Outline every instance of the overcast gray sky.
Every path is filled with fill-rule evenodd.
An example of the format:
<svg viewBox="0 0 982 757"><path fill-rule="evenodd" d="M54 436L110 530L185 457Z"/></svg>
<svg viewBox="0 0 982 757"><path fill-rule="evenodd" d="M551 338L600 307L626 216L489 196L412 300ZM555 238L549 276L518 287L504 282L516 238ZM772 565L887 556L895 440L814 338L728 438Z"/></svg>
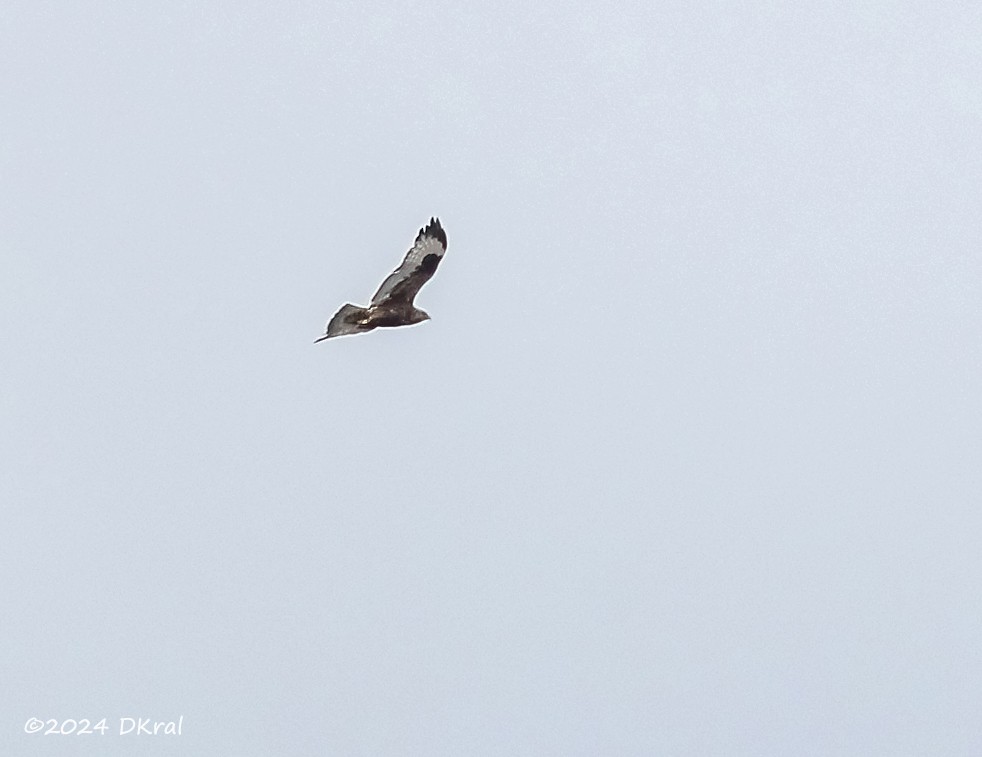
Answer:
<svg viewBox="0 0 982 757"><path fill-rule="evenodd" d="M982 750L982 428L980 406L982 299L982 13L973 3L353 3L13 3L0 5L0 568L0 751L4 754L657 755L978 755ZM421 326L311 344L341 303L365 303L432 214L442 218L450 249L417 301L433 318ZM65 736L24 733L29 720L107 719L108 734ZM181 736L118 735L121 717L184 718Z"/></svg>

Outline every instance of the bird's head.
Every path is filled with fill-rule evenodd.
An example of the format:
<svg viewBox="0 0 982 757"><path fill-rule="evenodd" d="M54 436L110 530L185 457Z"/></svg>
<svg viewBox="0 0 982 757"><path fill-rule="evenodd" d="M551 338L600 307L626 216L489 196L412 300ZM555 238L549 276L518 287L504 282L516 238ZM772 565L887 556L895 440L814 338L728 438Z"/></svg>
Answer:
<svg viewBox="0 0 982 757"><path fill-rule="evenodd" d="M412 323L419 323L430 319L430 316L426 312L418 308L413 311L412 318Z"/></svg>

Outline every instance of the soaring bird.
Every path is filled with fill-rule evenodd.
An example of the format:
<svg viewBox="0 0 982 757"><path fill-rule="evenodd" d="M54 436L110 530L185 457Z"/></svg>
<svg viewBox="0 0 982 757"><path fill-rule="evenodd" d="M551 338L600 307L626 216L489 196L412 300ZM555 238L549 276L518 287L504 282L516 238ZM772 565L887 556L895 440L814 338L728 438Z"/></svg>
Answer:
<svg viewBox="0 0 982 757"><path fill-rule="evenodd" d="M447 237L438 219L432 217L428 225L420 229L413 245L407 253L401 265L384 280L367 308L348 303L341 307L326 325L325 332L315 343L334 337L365 332L381 327L396 327L416 324L431 318L428 314L414 305L414 299L421 288L434 274L447 248Z"/></svg>

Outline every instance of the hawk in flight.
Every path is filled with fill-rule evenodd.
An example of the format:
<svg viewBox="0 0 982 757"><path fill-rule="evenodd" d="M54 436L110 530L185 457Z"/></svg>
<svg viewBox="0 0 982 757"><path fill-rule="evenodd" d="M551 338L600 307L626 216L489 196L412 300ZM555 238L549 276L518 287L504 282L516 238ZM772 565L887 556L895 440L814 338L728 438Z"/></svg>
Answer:
<svg viewBox="0 0 982 757"><path fill-rule="evenodd" d="M324 334L317 339L315 343L334 337L365 332L381 327L396 327L416 324L429 319L429 315L414 305L414 299L421 288L434 274L447 248L447 238L438 218L431 218L429 224L420 230L413 245L398 268L385 279L373 297L367 308L345 303L327 324Z"/></svg>

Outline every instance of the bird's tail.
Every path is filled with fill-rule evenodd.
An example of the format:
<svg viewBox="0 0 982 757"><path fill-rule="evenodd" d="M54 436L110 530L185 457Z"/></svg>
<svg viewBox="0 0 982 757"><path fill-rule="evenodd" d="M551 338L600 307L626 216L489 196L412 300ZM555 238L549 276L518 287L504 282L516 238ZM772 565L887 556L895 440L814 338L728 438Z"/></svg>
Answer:
<svg viewBox="0 0 982 757"><path fill-rule="evenodd" d="M371 330L375 326L365 326L364 320L367 313L367 309L349 303L340 308L327 324L324 335L315 340L315 343L334 337L358 333Z"/></svg>

